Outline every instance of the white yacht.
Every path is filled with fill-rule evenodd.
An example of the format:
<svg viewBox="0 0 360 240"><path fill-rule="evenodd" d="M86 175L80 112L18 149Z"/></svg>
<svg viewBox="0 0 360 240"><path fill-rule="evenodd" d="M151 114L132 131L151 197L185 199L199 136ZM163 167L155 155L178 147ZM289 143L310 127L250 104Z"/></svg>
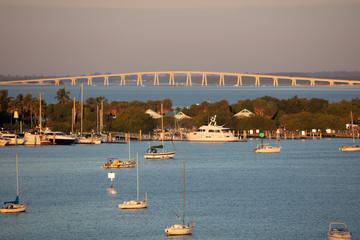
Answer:
<svg viewBox="0 0 360 240"><path fill-rule="evenodd" d="M75 143L76 138L59 131L51 131L47 129L42 133L42 134L46 136L49 141L53 144L60 145L70 145Z"/></svg>
<svg viewBox="0 0 360 240"><path fill-rule="evenodd" d="M198 131L188 133L184 133L185 140L189 141L200 142L232 142L240 140L233 134L233 133L229 128L225 128L222 124L222 126L218 126L216 122L216 115L211 118L211 119L210 123L208 125L204 125L200 127Z"/></svg>
<svg viewBox="0 0 360 240"><path fill-rule="evenodd" d="M17 134L13 133L5 132L1 132L0 137L2 139L7 140L7 144L5 145L23 145L24 143L24 138L19 137Z"/></svg>
<svg viewBox="0 0 360 240"><path fill-rule="evenodd" d="M352 239L352 235L349 231L345 223L331 222L329 225L329 230L326 236L326 240L350 240Z"/></svg>
<svg viewBox="0 0 360 240"><path fill-rule="evenodd" d="M96 136L93 134L81 134L83 135L79 135L76 140L76 143L81 144L99 144L101 143L101 139Z"/></svg>

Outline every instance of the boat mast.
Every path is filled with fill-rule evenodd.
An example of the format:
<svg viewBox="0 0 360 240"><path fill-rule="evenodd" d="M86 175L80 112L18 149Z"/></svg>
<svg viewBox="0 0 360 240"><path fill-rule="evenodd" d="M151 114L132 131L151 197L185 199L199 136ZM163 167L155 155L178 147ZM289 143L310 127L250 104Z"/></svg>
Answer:
<svg viewBox="0 0 360 240"><path fill-rule="evenodd" d="M139 177L138 173L139 169L138 171L139 167L138 154L137 152L137 201L139 201Z"/></svg>
<svg viewBox="0 0 360 240"><path fill-rule="evenodd" d="M164 154L164 136L163 121L163 103L161 103L161 122L162 126L161 124L162 128L162 151Z"/></svg>
<svg viewBox="0 0 360 240"><path fill-rule="evenodd" d="M351 116L351 123L352 133L353 141L353 145L355 145L354 133L353 122L353 118L352 111L350 112Z"/></svg>
<svg viewBox="0 0 360 240"><path fill-rule="evenodd" d="M40 99L39 106L39 120L40 134L41 136L42 122L42 118L41 113L42 115L41 107L42 109L41 105L42 107L41 100L42 102L41 93L40 91L39 98Z"/></svg>
<svg viewBox="0 0 360 240"><path fill-rule="evenodd" d="M128 146L129 144L129 162L130 160L130 133L129 135L129 141L128 139L129 143Z"/></svg>
<svg viewBox="0 0 360 240"><path fill-rule="evenodd" d="M183 181L184 185L183 194L183 215L182 222L183 220L183 225L185 225L185 160L184 163L184 176Z"/></svg>
<svg viewBox="0 0 360 240"><path fill-rule="evenodd" d="M81 83L81 133L80 131L81 135L82 137L83 127L83 83Z"/></svg>
<svg viewBox="0 0 360 240"><path fill-rule="evenodd" d="M17 197L19 197L19 184L18 169L18 156L16 152L16 167L17 181Z"/></svg>

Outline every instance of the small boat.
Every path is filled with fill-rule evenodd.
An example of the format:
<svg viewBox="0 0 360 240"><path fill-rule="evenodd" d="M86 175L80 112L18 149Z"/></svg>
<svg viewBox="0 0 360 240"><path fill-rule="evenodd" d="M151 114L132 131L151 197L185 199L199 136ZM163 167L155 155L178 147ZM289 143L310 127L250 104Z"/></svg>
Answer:
<svg viewBox="0 0 360 240"><path fill-rule="evenodd" d="M268 143L264 144L260 143L262 144L258 144L253 150L254 153L279 153L281 149L281 146L277 147L269 146L269 144Z"/></svg>
<svg viewBox="0 0 360 240"><path fill-rule="evenodd" d="M339 151L344 152L353 152L360 151L360 147L359 145L355 145L355 140L353 124L353 119L352 110L350 113L351 117L351 121L352 135L353 140L352 144L344 145L344 147L340 148L339 147Z"/></svg>
<svg viewBox="0 0 360 240"><path fill-rule="evenodd" d="M137 156L137 200L124 201L123 203L118 205L119 208L122 209L141 209L146 208L148 207L147 194L146 196L146 200L142 201L139 200L139 168L138 153Z"/></svg>
<svg viewBox="0 0 360 240"><path fill-rule="evenodd" d="M133 168L135 166L136 162L137 161L130 161L132 160L127 161L123 161L116 158L110 158L106 159L108 160L103 166L102 164L102 168L116 169L121 168Z"/></svg>
<svg viewBox="0 0 360 240"><path fill-rule="evenodd" d="M6 131L2 131L0 135L0 138L3 139L7 140L7 144L5 145L23 145L25 141L24 138L19 137L17 134L8 132Z"/></svg>
<svg viewBox="0 0 360 240"><path fill-rule="evenodd" d="M129 158L121 160L116 158L110 158L106 159L108 160L103 166L102 164L102 168L109 168L113 169L124 168L133 168L137 162L136 159L131 159L130 156L131 151L131 147L130 140L128 142L129 147L128 152L129 150Z"/></svg>
<svg viewBox="0 0 360 240"><path fill-rule="evenodd" d="M0 210L1 213L16 213L25 212L27 208L28 204L19 204L19 186L18 167L18 156L16 153L16 166L17 184L17 196L15 200L16 201L12 201L4 202L4 205Z"/></svg>
<svg viewBox="0 0 360 240"><path fill-rule="evenodd" d="M154 146L150 146L150 142L148 149L145 151L144 156L145 159L152 160L167 159L174 158L176 151L166 151L164 147L164 139L163 120L163 105L161 102L161 122L162 126L161 130L162 130L161 134L162 144L160 145ZM160 149L162 150L157 150Z"/></svg>
<svg viewBox="0 0 360 240"><path fill-rule="evenodd" d="M211 118L210 124L206 125L200 126L199 131L197 131L183 134L186 141L201 142L212 142L216 143L223 142L234 142L239 140L233 133L229 128L225 128L224 126L218 126L216 122L216 115Z"/></svg>
<svg viewBox="0 0 360 240"><path fill-rule="evenodd" d="M191 226L190 226L189 222L188 225L185 225L185 160L184 162L184 177L183 181L184 185L183 192L183 217L181 217L174 212L172 211L182 222L182 224L180 224L168 225L165 229L165 234L169 236L172 235L187 235L192 234L193 228L194 230L195 223L193 222Z"/></svg>
<svg viewBox="0 0 360 240"><path fill-rule="evenodd" d="M78 135L76 142L76 143L81 144L99 144L101 143L101 139L96 136L95 136L92 134L83 134L79 136Z"/></svg>
<svg viewBox="0 0 360 240"><path fill-rule="evenodd" d="M349 232L347 227L345 223L331 222L329 225L329 230L326 236L326 240L351 240L352 238L352 234Z"/></svg>

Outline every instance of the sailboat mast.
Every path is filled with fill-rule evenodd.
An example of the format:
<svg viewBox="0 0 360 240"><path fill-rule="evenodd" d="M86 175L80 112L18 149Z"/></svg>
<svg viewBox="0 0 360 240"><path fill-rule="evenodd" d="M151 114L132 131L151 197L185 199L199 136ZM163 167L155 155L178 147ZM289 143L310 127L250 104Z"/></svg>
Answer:
<svg viewBox="0 0 360 240"><path fill-rule="evenodd" d="M184 163L184 177L183 181L184 185L183 194L183 216L182 221L183 219L183 225L185 225L185 160Z"/></svg>
<svg viewBox="0 0 360 240"><path fill-rule="evenodd" d="M129 162L130 160L130 133L129 136L129 141L128 139L129 143Z"/></svg>
<svg viewBox="0 0 360 240"><path fill-rule="evenodd" d="M39 110L39 122L40 132L41 134L42 122L42 118L41 113L42 115L41 107L42 109L41 105L42 106L41 102L42 100L41 95L41 91L40 93L39 100L40 98L39 107L40 105Z"/></svg>
<svg viewBox="0 0 360 240"><path fill-rule="evenodd" d="M352 132L353 142L353 146L355 143L354 133L353 122L353 118L352 111L350 112L351 116L351 124Z"/></svg>
<svg viewBox="0 0 360 240"><path fill-rule="evenodd" d="M81 83L81 132L80 132L82 136L83 128L83 83Z"/></svg>
<svg viewBox="0 0 360 240"><path fill-rule="evenodd" d="M19 196L19 184L18 169L18 156L16 152L16 168L17 182L17 196Z"/></svg>
<svg viewBox="0 0 360 240"><path fill-rule="evenodd" d="M73 100L73 104L72 115L72 132L74 135L74 129L76 114L75 97L74 96Z"/></svg>
<svg viewBox="0 0 360 240"><path fill-rule="evenodd" d="M162 131L162 151L164 154L164 136L163 121L163 103L161 103L161 117Z"/></svg>
<svg viewBox="0 0 360 240"><path fill-rule="evenodd" d="M137 152L137 201L139 201L139 175L138 173L139 169L138 171L139 167L138 154Z"/></svg>

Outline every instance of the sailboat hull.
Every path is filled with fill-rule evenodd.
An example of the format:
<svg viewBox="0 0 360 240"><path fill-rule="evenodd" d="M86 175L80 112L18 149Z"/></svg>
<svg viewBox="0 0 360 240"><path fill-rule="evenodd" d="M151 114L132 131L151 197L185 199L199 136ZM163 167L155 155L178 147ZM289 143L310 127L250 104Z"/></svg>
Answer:
<svg viewBox="0 0 360 240"><path fill-rule="evenodd" d="M29 204L13 204L15 205L11 205L7 207L4 207L0 209L1 213L16 213L25 212L28 205Z"/></svg>
<svg viewBox="0 0 360 240"><path fill-rule="evenodd" d="M126 201L122 204L120 204L118 205L120 209L138 209L147 208L148 206L148 205L147 201Z"/></svg>
<svg viewBox="0 0 360 240"><path fill-rule="evenodd" d="M339 148L339 151L346 152L353 152L360 151L360 146L344 146L343 148Z"/></svg>
<svg viewBox="0 0 360 240"><path fill-rule="evenodd" d="M166 152L162 153L162 152L153 153L149 153L145 152L144 157L146 159L154 160L159 159L167 159L174 158L176 151L171 151L173 152Z"/></svg>
<svg viewBox="0 0 360 240"><path fill-rule="evenodd" d="M187 235L192 234L192 233L194 226L195 225L189 226L188 226L180 224L175 224L170 227L166 227L165 230L165 234L168 235Z"/></svg>

